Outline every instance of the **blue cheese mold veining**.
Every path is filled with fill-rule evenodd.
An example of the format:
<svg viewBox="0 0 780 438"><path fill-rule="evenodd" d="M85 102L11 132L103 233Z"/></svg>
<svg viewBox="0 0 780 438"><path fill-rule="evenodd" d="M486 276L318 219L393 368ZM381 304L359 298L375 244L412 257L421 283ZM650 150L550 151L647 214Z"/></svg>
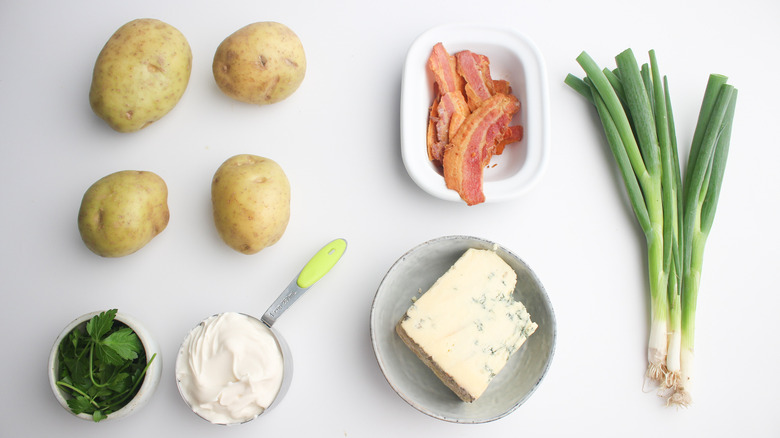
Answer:
<svg viewBox="0 0 780 438"><path fill-rule="evenodd" d="M467 250L431 287L411 305L396 327L397 333L408 347L457 395L465 402L472 402L482 395L492 380L504 367L509 359L536 330L537 324L532 321L524 305L512 297L518 277L513 269L492 250L471 249Z"/></svg>

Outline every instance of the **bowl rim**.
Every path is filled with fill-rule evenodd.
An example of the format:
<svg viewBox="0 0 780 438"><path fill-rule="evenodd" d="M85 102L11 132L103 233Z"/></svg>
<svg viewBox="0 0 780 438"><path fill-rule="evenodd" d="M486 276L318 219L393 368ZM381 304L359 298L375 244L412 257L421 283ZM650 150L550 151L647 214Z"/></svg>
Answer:
<svg viewBox="0 0 780 438"><path fill-rule="evenodd" d="M162 372L162 352L156 340L141 322L135 318L125 313L117 312L115 319L131 328L141 342L148 360L152 355L156 354L154 361L150 365L136 395L121 408L109 414L102 421L118 420L129 415L146 404L154 394L159 384ZM84 413L78 414L73 413L67 403L67 399L57 384L59 367L58 352L60 344L70 332L80 325L85 324L93 317L105 311L103 310L86 313L69 322L56 338L50 352L48 363L48 374L50 387L54 396L61 406L71 415L84 420L93 421L93 417Z"/></svg>
<svg viewBox="0 0 780 438"><path fill-rule="evenodd" d="M402 160L411 179L424 191L433 196L445 200L463 202L455 191L447 189L442 176L436 172L425 151L420 145L424 145L424 135L418 135L421 121L417 117L420 110L427 114L430 101L425 108L419 108L418 97L411 89L410 84L420 84L415 78L425 77L426 84L430 79L425 74L425 67L419 63L422 52L429 53L435 42L442 42L447 45L448 38L461 41L468 36L474 38L474 44L490 43L510 51L522 62L525 78L523 85L526 95L526 101L521 99L522 109L528 119L524 127L526 131L523 142L532 146L526 148L528 155L519 170L511 176L495 181L484 181L485 203L505 201L515 199L528 192L538 183L547 168L550 157L550 117L549 90L546 65L541 51L529 37L510 26L469 22L456 22L436 26L425 31L415 38L407 52L402 70L400 116L400 135ZM414 114L409 114L409 108L414 109ZM511 41L513 45L507 45L505 41Z"/></svg>
<svg viewBox="0 0 780 438"><path fill-rule="evenodd" d="M408 404L424 414L443 421L461 424L478 424L491 422L502 418L512 413L522 405L534 394L549 371L554 357L557 343L557 321L552 303L543 284L530 266L521 258L507 248L497 243L487 239L468 235L445 235L440 237L430 239L418 244L402 254L391 266L384 275L373 298L369 318L369 328L372 347L375 357L384 378L396 394ZM528 273L539 288L541 298L549 310L551 333L550 352L537 380L528 392L510 408L498 414L486 418L468 419L456 418L443 415L422 405L407 395L388 377L386 365L380 352L380 346L375 333L377 329L374 316L378 306L379 296L383 286L388 277L408 256L424 247L433 245L447 240L461 240L473 242L478 242L482 245L499 249L515 259L526 268Z"/></svg>

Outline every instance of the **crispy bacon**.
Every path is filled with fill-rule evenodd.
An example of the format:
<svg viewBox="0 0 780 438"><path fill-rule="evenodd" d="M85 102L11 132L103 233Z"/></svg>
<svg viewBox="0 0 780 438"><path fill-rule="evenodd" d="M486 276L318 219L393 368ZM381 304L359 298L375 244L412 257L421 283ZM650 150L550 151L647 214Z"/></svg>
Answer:
<svg viewBox="0 0 780 438"><path fill-rule="evenodd" d="M435 82L439 88L439 93L443 95L449 92L461 91L463 87L463 78L457 73L456 64L456 59L447 52L442 43L437 43L433 48L427 64L429 70L432 74Z"/></svg>
<svg viewBox="0 0 780 438"><path fill-rule="evenodd" d="M443 158L444 149L457 132L463 122L469 114L468 105L460 92L449 92L444 95L434 104L436 111L436 117L431 117L431 119L436 125L432 127L436 137L432 143L429 144L428 152L430 160L436 163L441 163ZM432 128L429 124L429 130Z"/></svg>
<svg viewBox="0 0 780 438"><path fill-rule="evenodd" d="M503 132L503 136L499 142L496 146L495 150L494 155L502 155L505 145L521 141L523 136L523 127L520 125L516 125L514 126L510 126Z"/></svg>
<svg viewBox="0 0 780 438"><path fill-rule="evenodd" d="M442 103L452 107L452 114L448 130L448 140L454 137L463 123L470 113L467 103L462 94L458 93L447 93L449 94L442 97Z"/></svg>
<svg viewBox="0 0 780 438"><path fill-rule="evenodd" d="M430 108L427 138L428 156L432 162L440 164L443 158L443 150L457 131L460 125L470 112L462 93L463 85L463 78L457 73L456 58L448 53L441 43L437 43L434 47L428 61L428 68L434 79L434 101Z"/></svg>
<svg viewBox="0 0 780 438"><path fill-rule="evenodd" d="M437 161L434 157L433 151L438 140L438 137L436 129L438 118L438 108L440 97L435 89L435 96L430 108L429 113L426 142L427 144L428 157L430 161Z"/></svg>
<svg viewBox="0 0 780 438"><path fill-rule="evenodd" d="M483 170L490 160L495 151L496 146L501 142L514 114L518 112L520 108L519 102L513 95L496 94L483 102L477 109L468 116L452 140L451 144L445 149L443 163L445 182L448 188L455 190L468 205L473 205L484 202L483 183Z"/></svg>
<svg viewBox="0 0 780 438"><path fill-rule="evenodd" d="M457 63L456 65L458 73L465 79L465 84L464 88L470 110L474 111L486 100L495 94L494 83L491 77L489 63L489 59L485 56L465 50L455 54Z"/></svg>
<svg viewBox="0 0 780 438"><path fill-rule="evenodd" d="M510 83L506 80L493 80L493 86L495 93L512 94L512 89Z"/></svg>
<svg viewBox="0 0 780 438"><path fill-rule="evenodd" d="M470 112L469 112L467 104L461 93L451 92L443 96L439 96L435 99L430 108L427 132L428 159L436 164L442 163L444 149L457 132L459 128Z"/></svg>
<svg viewBox="0 0 780 438"><path fill-rule="evenodd" d="M434 163L442 166L447 187L457 191L469 206L485 201L482 189L484 168L489 165L493 155L501 154L507 144L521 141L523 134L523 126L509 126L512 118L520 109L520 103L512 94L510 83L505 80L492 80L489 60L486 56L466 50L450 55L441 43L436 43L428 59L427 67L433 79L434 98L429 110L427 137L428 158Z"/></svg>

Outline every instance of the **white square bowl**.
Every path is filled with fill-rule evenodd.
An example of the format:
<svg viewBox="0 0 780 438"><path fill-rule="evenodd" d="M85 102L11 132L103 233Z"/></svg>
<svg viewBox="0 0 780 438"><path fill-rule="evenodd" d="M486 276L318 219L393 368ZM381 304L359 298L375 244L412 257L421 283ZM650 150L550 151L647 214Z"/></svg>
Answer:
<svg viewBox="0 0 780 438"><path fill-rule="evenodd" d="M490 59L492 79L504 79L510 82L514 94L520 101L522 110L513 118L513 124L521 124L524 130L523 139L518 143L507 145L502 155L495 155L484 171L483 191L487 202L503 201L515 198L527 192L541 177L549 158L549 117L547 76L543 58L533 42L513 29L477 24L448 24L428 30L417 38L409 49L403 70L401 100L401 145L403 162L412 180L427 193L442 199L462 202L457 192L447 189L440 168L428 160L426 140L429 111L433 98L433 81L427 70L426 64L434 45L440 42L451 55L465 49L485 55Z"/></svg>

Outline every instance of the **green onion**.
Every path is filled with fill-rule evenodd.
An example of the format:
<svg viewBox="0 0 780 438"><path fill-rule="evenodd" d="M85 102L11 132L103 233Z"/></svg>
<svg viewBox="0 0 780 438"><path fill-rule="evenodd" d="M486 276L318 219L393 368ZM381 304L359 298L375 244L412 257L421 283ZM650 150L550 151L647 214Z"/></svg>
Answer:
<svg viewBox="0 0 780 438"><path fill-rule="evenodd" d="M684 213L683 232L684 237L682 302L681 381L675 392L670 399L671 404L687 406L691 403L694 371L694 344L695 316L702 269L705 244L712 227L721 187L727 158L737 97L737 91L733 86L726 84L726 77L719 75L710 75L691 149L691 155L685 176Z"/></svg>
<svg viewBox="0 0 780 438"><path fill-rule="evenodd" d="M593 100L589 85L585 83L585 81L577 77L572 74L568 74L564 81L568 85L592 103L594 103Z"/></svg>
<svg viewBox="0 0 780 438"><path fill-rule="evenodd" d="M667 377L664 383L664 387L675 391L679 384L680 376L681 320L682 256L683 210L683 186L680 168L675 126L668 83L664 76L664 100L666 105L668 118L667 120L670 137L670 152L677 190L675 194L676 200L674 225L677 231L673 234L672 253L669 282L669 349L667 357Z"/></svg>
<svg viewBox="0 0 780 438"><path fill-rule="evenodd" d="M668 274L665 270L664 228L661 155L652 107L640 70L631 51L627 49L616 57L620 75L605 73L609 71L598 68L590 56L584 52L576 59L587 73L584 83L592 85L592 97L595 102L611 148L620 170L637 219L646 237L651 304L651 322L647 353L648 357L647 377L655 381L661 381L665 375L667 348L668 297L667 284ZM622 87L614 87L615 81L619 81Z"/></svg>
<svg viewBox="0 0 780 438"><path fill-rule="evenodd" d="M693 337L696 305L705 242L712 226L723 177L730 138L737 91L720 75L711 75L705 94L691 147L684 181L681 172L668 80L660 72L654 50L649 52L650 62L640 68L632 51L628 49L615 56L617 69L600 69L586 52L582 52L576 59L587 75L582 79L570 74L563 81L596 107L606 138L622 177L633 211L645 235L647 245L651 324L647 350L648 362L647 376L661 386L661 394L668 395L670 404L689 405L693 373Z"/></svg>
<svg viewBox="0 0 780 438"><path fill-rule="evenodd" d="M666 362L666 374L662 384L664 388L676 388L679 381L681 334L680 330L681 308L680 288L681 284L681 258L679 245L681 240L682 185L676 141L676 136L671 106L671 100L666 76L662 80L655 53L652 49L649 53L650 60L649 79L644 82L652 89L657 132L663 169L662 181L663 209L664 272L667 276L667 302L669 307L668 320L668 344Z"/></svg>

